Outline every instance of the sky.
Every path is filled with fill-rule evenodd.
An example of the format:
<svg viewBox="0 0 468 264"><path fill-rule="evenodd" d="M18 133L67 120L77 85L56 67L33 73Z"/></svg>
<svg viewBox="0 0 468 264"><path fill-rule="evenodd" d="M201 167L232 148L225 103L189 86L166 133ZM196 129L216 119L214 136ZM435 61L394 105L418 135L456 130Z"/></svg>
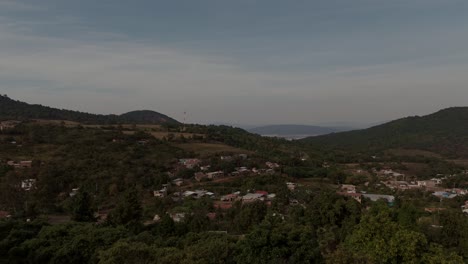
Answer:
<svg viewBox="0 0 468 264"><path fill-rule="evenodd" d="M0 92L18 100L61 108L104 114L119 113L149 108L183 121L185 111L189 123L274 124L362 124L386 121L406 116L428 114L447 107L468 105L468 1L463 0L158 0L0 0Z"/></svg>

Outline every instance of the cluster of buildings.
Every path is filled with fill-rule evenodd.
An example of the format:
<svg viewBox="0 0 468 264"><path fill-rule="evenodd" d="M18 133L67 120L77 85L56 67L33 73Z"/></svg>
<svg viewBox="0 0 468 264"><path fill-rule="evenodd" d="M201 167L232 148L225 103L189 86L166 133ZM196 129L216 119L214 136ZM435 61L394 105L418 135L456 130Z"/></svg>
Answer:
<svg viewBox="0 0 468 264"><path fill-rule="evenodd" d="M209 172L207 173L203 172L199 172L195 174L195 180L199 182L205 179L215 180L216 179L224 177L225 175L223 171L217 171L213 172Z"/></svg>
<svg viewBox="0 0 468 264"><path fill-rule="evenodd" d="M18 124L22 123L19 121L1 121L0 124L0 131L4 131L5 130L15 128Z"/></svg>
<svg viewBox="0 0 468 264"><path fill-rule="evenodd" d="M28 160L20 161L13 161L11 160L6 162L6 166L7 165L19 170L22 169L27 169L32 167L33 161ZM32 179L27 179L21 180L20 186L21 188L22 189L26 191L30 191L34 189L36 185L37 180L30 178Z"/></svg>
<svg viewBox="0 0 468 264"><path fill-rule="evenodd" d="M265 191L257 190L258 191L246 193L247 194L243 195L242 196L240 192L236 192L222 196L221 196L219 202L215 203L215 207L223 209L228 209L232 207L233 203L239 201L243 203L244 204L246 204L254 202L264 202L268 205L271 205L271 201L275 198L276 198L276 194L269 194L269 193Z"/></svg>
<svg viewBox="0 0 468 264"><path fill-rule="evenodd" d="M427 190L437 190L441 189L438 186L442 183L442 179L434 178L430 180L416 181L410 181L412 182L402 181L391 180L383 181L382 183L389 188L393 190L404 190L417 189L421 189L423 188Z"/></svg>
<svg viewBox="0 0 468 264"><path fill-rule="evenodd" d="M24 160L26 161L7 161L7 165L15 168L16 169L27 168L31 168L33 162L29 160Z"/></svg>
<svg viewBox="0 0 468 264"><path fill-rule="evenodd" d="M449 189L451 188L444 188L440 187L441 182L442 184L442 179L434 178L429 180L408 182L404 181L383 181L382 183L389 188L393 190L403 190L401 191L407 190L422 189L426 191L431 191L433 195L439 198L444 199L451 199L456 197L460 195L464 195L468 194L468 190L457 188Z"/></svg>
<svg viewBox="0 0 468 264"><path fill-rule="evenodd" d="M199 159L179 159L179 164L188 169L193 169L198 166L199 166L202 161Z"/></svg>
<svg viewBox="0 0 468 264"><path fill-rule="evenodd" d="M199 182L206 180L214 180L230 176L248 176L266 174L274 174L280 166L278 163L270 162L265 162L265 168L260 169L254 168L251 169L247 167L243 166L235 167L233 171L228 172L220 170L212 170L212 166L208 164L207 166L206 161L195 158L185 158L178 160L178 165L175 169L176 171L182 168L189 169L195 169L199 172L194 173L194 179ZM233 156L219 156L220 160L228 162L232 162L249 159L248 158L247 154L240 154ZM179 186L183 184L184 180L180 179L176 179L171 182L175 185ZM170 173L170 176L172 176L176 173Z"/></svg>
<svg viewBox="0 0 468 264"><path fill-rule="evenodd" d="M394 205L395 199L393 195L373 194L362 193L358 193L355 185L354 185L345 184L341 185L340 189L337 193L340 195L353 198L354 199L360 203L362 202L363 198L366 198L374 202L378 201L379 200L386 200L387 202L390 206Z"/></svg>
<svg viewBox="0 0 468 264"><path fill-rule="evenodd" d="M467 214L468 214L468 199L463 206L461 206L463 212Z"/></svg>

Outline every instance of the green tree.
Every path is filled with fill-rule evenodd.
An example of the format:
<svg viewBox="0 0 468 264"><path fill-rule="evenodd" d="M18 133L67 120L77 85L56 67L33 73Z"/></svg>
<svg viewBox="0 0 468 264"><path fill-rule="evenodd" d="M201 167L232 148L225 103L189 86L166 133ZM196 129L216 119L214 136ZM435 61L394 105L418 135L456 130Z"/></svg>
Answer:
<svg viewBox="0 0 468 264"><path fill-rule="evenodd" d="M364 216L361 222L356 229L346 240L344 245L348 252L353 252L357 255L366 257L366 259L372 263L418 263L427 245L427 241L424 235L420 233L404 229L390 219L389 211L382 211L375 216L370 214Z"/></svg>
<svg viewBox="0 0 468 264"><path fill-rule="evenodd" d="M84 191L82 191L77 194L74 198L72 215L72 219L79 222L90 222L95 221L94 212L92 205L92 199L88 192Z"/></svg>
<svg viewBox="0 0 468 264"><path fill-rule="evenodd" d="M314 230L308 226L285 224L273 225L266 221L261 225L257 227L243 239L238 242L237 247L239 252L236 257L237 263L321 263L322 259Z"/></svg>
<svg viewBox="0 0 468 264"><path fill-rule="evenodd" d="M120 264L124 263L133 264L143 264L158 263L155 253L150 246L140 242L136 242L130 243L123 241L119 241L110 248L106 250L99 253L99 264Z"/></svg>
<svg viewBox="0 0 468 264"><path fill-rule="evenodd" d="M122 198L115 209L110 213L109 218L110 223L117 225L122 225L133 228L137 228L142 224L140 223L142 216L142 209L139 197L138 192L135 188L131 188L125 192Z"/></svg>

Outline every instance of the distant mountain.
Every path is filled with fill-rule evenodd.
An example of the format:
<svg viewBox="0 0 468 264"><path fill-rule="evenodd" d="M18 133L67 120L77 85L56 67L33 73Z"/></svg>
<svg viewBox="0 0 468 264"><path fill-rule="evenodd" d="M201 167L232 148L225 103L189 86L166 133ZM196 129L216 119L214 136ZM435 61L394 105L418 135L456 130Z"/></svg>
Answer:
<svg viewBox="0 0 468 264"><path fill-rule="evenodd" d="M0 119L4 120L9 119L21 120L34 119L63 120L74 121L87 124L116 124L120 123L143 124L162 124L167 123L174 124L178 124L179 122L165 115L152 111L147 110L130 112L122 115L107 115L93 114L76 111L55 108L34 104L30 104L12 99L6 96L0 95Z"/></svg>
<svg viewBox="0 0 468 264"><path fill-rule="evenodd" d="M303 139L302 142L316 147L334 149L365 151L381 150L393 148L408 148L426 150L436 152L443 155L454 157L468 157L468 107L453 107L425 116L414 116L400 119L366 129L339 133Z"/></svg>
<svg viewBox="0 0 468 264"><path fill-rule="evenodd" d="M138 111L134 111L123 114L119 116L122 119L131 123L156 124L163 123L177 123L179 122L167 116L157 112L148 110L140 110Z"/></svg>
<svg viewBox="0 0 468 264"><path fill-rule="evenodd" d="M296 138L321 135L333 133L343 131L350 130L342 127L327 127L304 125L269 125L267 126L258 127L250 129L247 129L249 132L266 136L272 136L285 137Z"/></svg>
<svg viewBox="0 0 468 264"><path fill-rule="evenodd" d="M239 128L246 130L251 129L257 127L258 127L258 125L240 124L225 122L212 122L207 124L207 125L224 126L228 126L232 127Z"/></svg>

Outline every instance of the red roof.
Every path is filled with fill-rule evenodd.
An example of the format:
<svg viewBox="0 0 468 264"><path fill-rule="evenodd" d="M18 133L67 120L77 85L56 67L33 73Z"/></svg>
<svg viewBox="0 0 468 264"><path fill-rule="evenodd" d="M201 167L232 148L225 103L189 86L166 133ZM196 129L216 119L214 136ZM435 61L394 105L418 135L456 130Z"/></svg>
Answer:
<svg viewBox="0 0 468 264"><path fill-rule="evenodd" d="M336 193L343 196L356 197L360 197L363 195L360 193L351 193L341 192Z"/></svg>
<svg viewBox="0 0 468 264"><path fill-rule="evenodd" d="M218 203L214 203L214 207L220 209L226 210L232 208L232 203L230 202L216 202Z"/></svg>
<svg viewBox="0 0 468 264"><path fill-rule="evenodd" d="M6 218L11 215L10 214L10 213L6 211L0 211L0 219Z"/></svg>
<svg viewBox="0 0 468 264"><path fill-rule="evenodd" d="M210 220L215 220L216 216L216 213L208 213L207 216Z"/></svg>
<svg viewBox="0 0 468 264"><path fill-rule="evenodd" d="M261 194L267 196L268 194L268 192L264 191L257 191L254 193L259 194Z"/></svg>

